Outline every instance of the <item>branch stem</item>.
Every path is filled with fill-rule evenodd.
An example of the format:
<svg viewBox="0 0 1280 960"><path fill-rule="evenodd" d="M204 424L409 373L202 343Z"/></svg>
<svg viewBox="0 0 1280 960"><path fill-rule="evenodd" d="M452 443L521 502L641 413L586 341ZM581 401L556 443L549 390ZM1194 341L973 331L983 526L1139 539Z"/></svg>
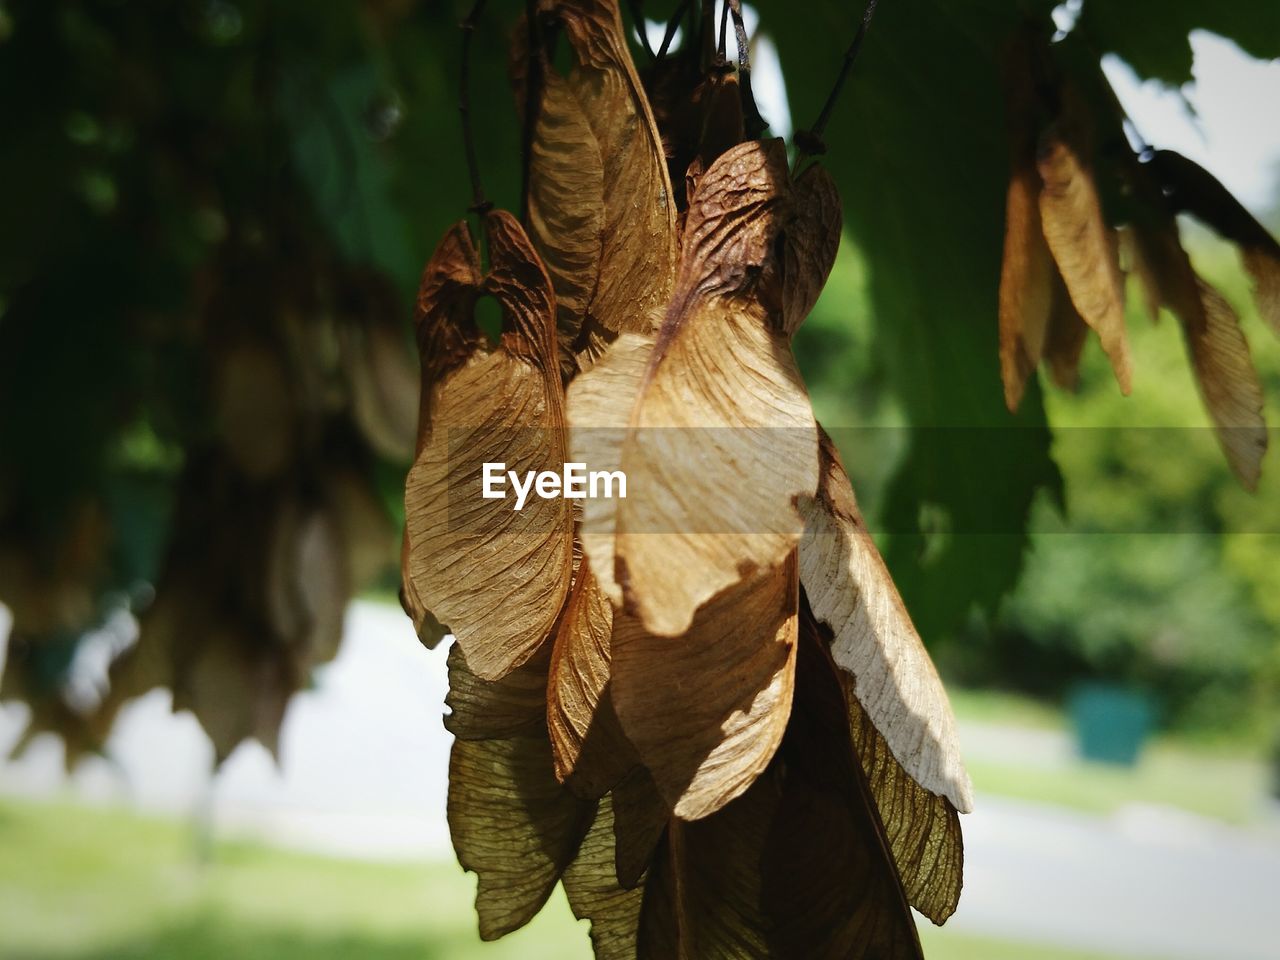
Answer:
<svg viewBox="0 0 1280 960"><path fill-rule="evenodd" d="M818 155L825 152L826 147L822 137L840 94L858 57L864 38L868 31L877 6L877 0L868 0L864 13L850 45L844 55L840 69L832 88L816 122L808 130L797 131L794 139L799 150L797 164L802 156Z"/></svg>
<svg viewBox="0 0 1280 960"><path fill-rule="evenodd" d="M486 198L483 190L476 153L471 118L469 87L471 41L478 20L483 11L486 0L476 0L460 27L462 34L461 62L459 88L459 109L467 165L471 183L473 202L470 211L483 214L493 207Z"/></svg>

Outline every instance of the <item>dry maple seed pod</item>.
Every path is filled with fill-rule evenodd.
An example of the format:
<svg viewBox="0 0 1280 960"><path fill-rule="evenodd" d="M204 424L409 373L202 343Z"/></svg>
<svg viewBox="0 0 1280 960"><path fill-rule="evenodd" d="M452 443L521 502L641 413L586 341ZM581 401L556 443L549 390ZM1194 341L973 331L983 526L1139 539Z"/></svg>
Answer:
<svg viewBox="0 0 1280 960"><path fill-rule="evenodd" d="M484 273L465 224L450 229L424 271L417 319L423 384L416 459L407 482L403 598L425 640L452 630L448 729L456 736L450 762L449 825L460 862L479 876L476 903L483 938L499 937L529 921L560 882L576 916L588 919L598 959L921 957L911 905L939 924L956 909L964 859L958 817L972 802L945 693L860 516L834 446L817 423L790 342L824 287L841 237L841 205L830 175L814 162L793 173L782 141L764 139L742 72L727 65L706 3L699 36L674 56L664 46L639 82L616 1L538 0L539 27L555 24L568 48L568 73L555 72L541 30L519 29L511 71L528 114L528 233L501 211L484 216L492 265ZM555 471L568 461L626 476L626 498L530 499L521 511L477 496L482 463ZM477 297L496 297L508 318L495 345L479 334L472 314ZM729 12L746 49L740 9Z"/></svg>

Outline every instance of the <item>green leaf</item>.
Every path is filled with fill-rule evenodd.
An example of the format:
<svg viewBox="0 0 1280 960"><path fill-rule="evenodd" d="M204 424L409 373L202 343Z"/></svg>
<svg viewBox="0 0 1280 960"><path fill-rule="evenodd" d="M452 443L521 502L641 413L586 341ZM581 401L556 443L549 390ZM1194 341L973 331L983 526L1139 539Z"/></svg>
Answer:
<svg viewBox="0 0 1280 960"><path fill-rule="evenodd" d="M878 349L912 430L879 525L893 533L885 557L922 634L934 638L959 626L976 603L990 610L1013 585L1020 570L1029 510L1038 490L1060 491L1060 479L1049 455L1049 438L1039 389L1030 389L1017 417L1008 413L1002 399L997 354L997 299L1007 175L1000 51L1022 14L1010 4L981 0L964 4L924 0L882 4L824 136L830 150L822 159L840 185L846 224L867 265ZM827 94L856 23L857 11L836 2L809 5L801 18L777 2L762 5L762 26L778 43L797 129L811 124ZM1032 7L1047 17L1050 4L1036 3ZM829 424L838 442L841 424Z"/></svg>
<svg viewBox="0 0 1280 960"><path fill-rule="evenodd" d="M1112 52L1124 59L1139 75L1176 85L1192 81L1192 52L1188 35L1197 28L1210 31L1235 41L1246 53L1261 59L1280 58L1280 5L1266 0L1228 0L1210 3L1192 0L1089 0L1084 5L1076 30L1100 52Z"/></svg>

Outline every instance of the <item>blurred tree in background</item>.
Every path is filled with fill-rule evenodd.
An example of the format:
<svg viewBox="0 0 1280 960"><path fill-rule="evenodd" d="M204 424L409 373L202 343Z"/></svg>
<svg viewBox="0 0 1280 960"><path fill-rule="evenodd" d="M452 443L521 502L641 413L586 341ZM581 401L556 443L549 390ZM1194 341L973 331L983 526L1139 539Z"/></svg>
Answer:
<svg viewBox="0 0 1280 960"><path fill-rule="evenodd" d="M465 213L468 181L456 112L461 3L382 0L317 5L219 0L6 0L0 11L0 591L15 619L1 695L31 703L34 725L66 736L70 755L98 748L121 701L157 683L175 688L175 706L194 708L223 756L247 735L271 744L287 698L336 647L345 599L362 588L394 589L403 475L412 454L417 380L410 321L419 269L445 226ZM1082 676L1117 677L1159 689L1174 720L1189 725L1256 719L1278 685L1280 487L1272 467L1256 497L1237 490L1207 431L1135 432L1140 410L1165 428L1205 424L1174 331L1130 317L1140 367L1135 399L1121 403L1094 346L1088 349L1080 395L1043 397L1034 379L1016 417L1003 406L995 332L1007 166L1000 56L1008 36L1029 18L1046 22L1054 4L1037 0L886 0L826 135L826 165L840 183L848 238L835 277L795 345L822 419L835 427L861 495L887 535L886 558L921 631L956 678L1056 695ZM1191 80L1190 30L1215 30L1258 57L1280 57L1280 6L1263 1L1087 3L1059 47L1085 60L1116 52L1144 76L1175 85ZM493 0L474 34L472 77L477 147L487 191L499 205L519 210L520 125L508 78L508 30L523 5ZM797 127L818 114L857 17L844 2L817 0L798 10L771 0L758 4L761 32L776 43ZM143 639L115 663L110 690L69 688L70 665L90 641L119 654L131 640L123 610L142 617ZM1208 268L1256 332L1239 268L1218 254ZM1255 352L1276 423L1280 364L1273 341ZM666 21L679 4L650 1L645 16ZM1021 590L995 614L1027 565Z"/></svg>

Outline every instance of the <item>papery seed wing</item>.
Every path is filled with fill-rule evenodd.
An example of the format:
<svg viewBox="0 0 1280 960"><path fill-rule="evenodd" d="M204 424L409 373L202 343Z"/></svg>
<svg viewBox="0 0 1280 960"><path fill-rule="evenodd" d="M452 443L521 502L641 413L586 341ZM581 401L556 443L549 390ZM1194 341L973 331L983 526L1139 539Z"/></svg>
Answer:
<svg viewBox="0 0 1280 960"><path fill-rule="evenodd" d="M1255 299L1259 313L1280 336L1280 244L1216 178L1201 166L1175 151L1156 151L1152 165L1163 186L1170 190L1172 202L1239 246L1245 268L1253 278Z"/></svg>
<svg viewBox="0 0 1280 960"><path fill-rule="evenodd" d="M1228 463L1243 486L1250 491L1256 490L1261 471L1261 460L1267 449L1268 433L1263 414L1264 397L1247 343L1234 310L1216 289L1201 280L1198 285L1203 314L1203 324L1184 324L1184 330L1199 390Z"/></svg>
<svg viewBox="0 0 1280 960"><path fill-rule="evenodd" d="M783 268L783 299L782 310L784 329L788 336L793 335L816 303L834 265L841 237L842 217L839 195L833 179L825 168L815 164L805 169L793 184L791 217L784 231Z"/></svg>
<svg viewBox="0 0 1280 960"><path fill-rule="evenodd" d="M406 482L406 598L455 634L474 671L483 678L495 679L519 664L548 636L566 596L571 575L573 517L568 499L531 497L519 512L511 499L483 499L481 482L484 463L501 463L521 475L548 470L559 473L566 459L562 395L554 335L555 302L549 279L518 223L506 213L495 212L486 217L493 267L482 286L504 309L506 328L497 347L488 349L469 317L479 287L474 266L474 252L462 226L451 232L426 268L420 300L419 330L424 376L419 452Z"/></svg>
<svg viewBox="0 0 1280 960"><path fill-rule="evenodd" d="M637 619L622 613L615 617L613 640L613 701L623 728L665 801L679 818L696 819L710 814L746 790L769 763L784 732L792 698L797 620L798 588L794 563L788 560L779 568L737 583L698 610L686 635L669 638L648 633Z"/></svg>
<svg viewBox="0 0 1280 960"><path fill-rule="evenodd" d="M968 812L972 806L971 783L962 763L954 718L944 688L856 506L852 489L832 441L822 434L822 482L816 497L802 503L806 526L799 552L801 581L816 619L832 629L831 655L837 664L855 678L855 695L905 771L926 790L948 798L959 811Z"/></svg>
<svg viewBox="0 0 1280 960"><path fill-rule="evenodd" d="M1030 42L1024 36L1011 45L1006 70L1006 106L1010 177L1006 195L1004 244L999 296L999 352L1006 405L1013 412L1019 407L1028 380L1034 373L1044 352L1050 318L1052 281L1057 271L1044 236L1039 209L1039 196L1042 184L1036 165L1037 130L1034 71L1035 66Z"/></svg>
<svg viewBox="0 0 1280 960"><path fill-rule="evenodd" d="M937 925L943 923L957 908L963 881L963 839L957 811L951 801L920 786L899 763L857 698L855 676L841 669L838 677L844 696L853 748L863 768L908 902ZM801 619L802 643L815 642L828 650L832 632L815 619L806 599L802 604Z"/></svg>
<svg viewBox="0 0 1280 960"><path fill-rule="evenodd" d="M547 720L553 748L557 776L577 794L594 799L602 796L623 778L638 762L635 752L623 734L614 709L611 691L611 640L615 610L588 567L581 568L555 638L547 695Z"/></svg>
<svg viewBox="0 0 1280 960"><path fill-rule="evenodd" d="M1178 317L1200 394L1230 467L1245 488L1253 491L1257 485L1268 438L1263 412L1264 397L1239 320L1228 302L1212 287L1197 276L1178 238L1176 223L1169 215L1133 225L1135 242L1150 272L1154 298Z"/></svg>
<svg viewBox="0 0 1280 960"><path fill-rule="evenodd" d="M564 872L562 883L574 916L591 922L591 939L596 960L635 960L639 917L643 895L643 888L626 889L619 884L615 867L615 828L614 797L608 796L599 802L595 818L574 860Z"/></svg>
<svg viewBox="0 0 1280 960"><path fill-rule="evenodd" d="M582 326L594 299L599 279L605 223L604 176L599 143L570 82L549 69L544 75L540 110L535 124L529 174L529 232L554 284L557 304L557 325L562 365L572 374L578 364L574 356Z"/></svg>
<svg viewBox="0 0 1280 960"><path fill-rule="evenodd" d="M1124 321L1123 283L1115 240L1107 226L1091 167L1088 142L1074 113L1070 113L1043 134L1036 163L1044 186L1039 196L1039 210L1046 241L1080 317L1097 333L1124 395L1131 389L1131 367Z"/></svg>
<svg viewBox="0 0 1280 960"><path fill-rule="evenodd" d="M921 957L914 923L890 858L884 833L852 750L840 690L825 656L811 643L800 666L796 701L787 734L776 761L742 796L714 814L692 823L673 821L647 875L640 924L638 957L877 957L896 960Z"/></svg>
<svg viewBox="0 0 1280 960"><path fill-rule="evenodd" d="M574 64L566 81L575 94L597 142L605 192L598 279L576 346L580 366L587 367L619 332L651 332L670 293L677 252L675 209L658 131L631 58L618 4L607 0L540 0L540 9L557 18L563 26ZM625 185L626 189L606 189L611 185Z"/></svg>
<svg viewBox="0 0 1280 960"><path fill-rule="evenodd" d="M775 244L792 210L785 153L778 142L750 142L727 151L702 178L688 211L677 287L635 407L622 458L630 493L617 509L616 561L627 601L651 632L674 637L687 629L697 607L752 572L776 568L794 547L802 527L794 499L817 488L816 425L783 325Z"/></svg>
<svg viewBox="0 0 1280 960"><path fill-rule="evenodd" d="M586 471L613 472L622 468L622 452L635 404L653 349L653 340L636 334L621 334L593 367L577 376L568 387L567 416L570 427L570 454L573 461L586 464ZM622 606L622 590L615 577L615 536L618 499L600 496L583 500L579 541L599 588L615 606Z"/></svg>
<svg viewBox="0 0 1280 960"><path fill-rule="evenodd" d="M1044 350L1044 359L1054 382L1063 389L1074 390L1078 386L1080 361L1088 333L1088 327L1077 311L1061 278L1055 272L1051 282L1049 319Z"/></svg>
<svg viewBox="0 0 1280 960"><path fill-rule="evenodd" d="M574 797L556 779L546 730L544 697L548 658L543 650L499 681L489 682L474 675L456 644L449 656L451 714L446 723L456 736L450 756L447 812L450 832L460 865L478 875L476 906L482 939L493 940L523 926L539 911L573 857L590 823L594 804Z"/></svg>

